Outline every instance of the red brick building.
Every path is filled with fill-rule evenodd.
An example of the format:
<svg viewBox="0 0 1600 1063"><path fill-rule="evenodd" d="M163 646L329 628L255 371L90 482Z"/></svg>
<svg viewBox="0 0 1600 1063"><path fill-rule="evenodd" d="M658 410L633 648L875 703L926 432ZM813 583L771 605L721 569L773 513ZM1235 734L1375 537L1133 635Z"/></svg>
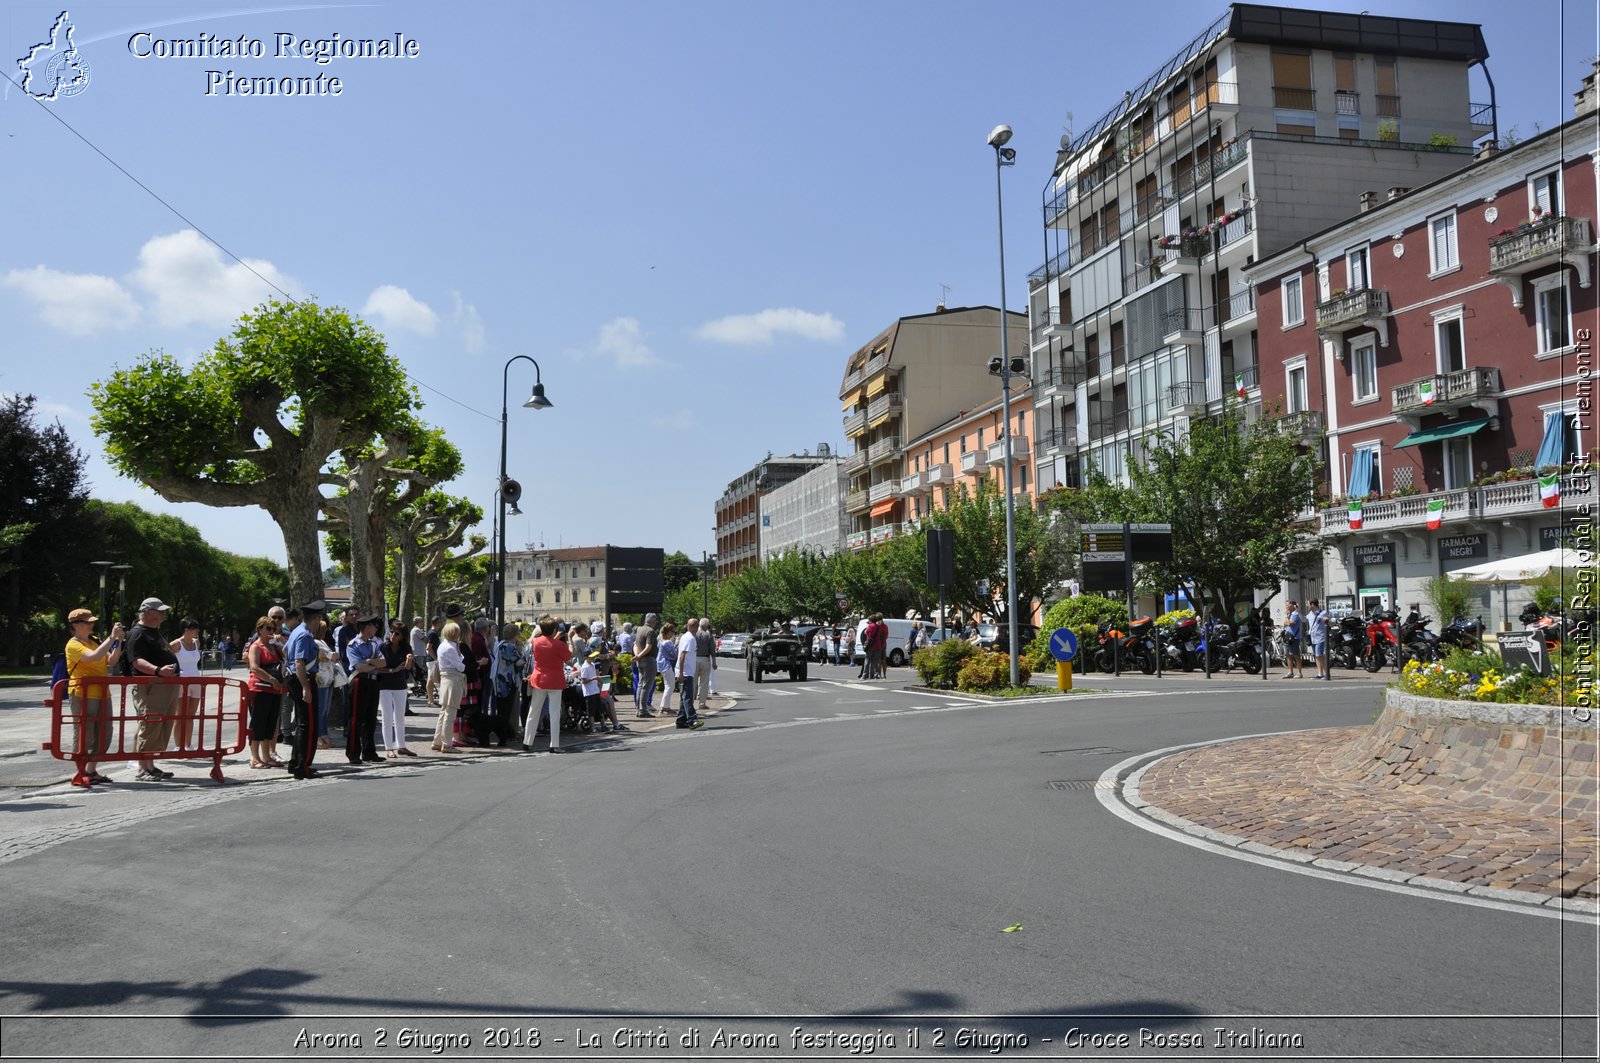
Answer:
<svg viewBox="0 0 1600 1063"><path fill-rule="evenodd" d="M1262 411L1295 415L1312 446L1324 430L1328 499L1315 518L1325 546L1323 570L1303 573L1297 596L1321 595L1357 609L1419 601L1425 578L1489 559L1548 548L1577 522L1591 521L1595 473L1585 458L1597 445L1591 409L1597 298L1593 284L1596 210L1595 114L1589 113L1505 151L1486 153L1457 173L1416 188L1375 189L1351 205L1352 217L1254 265ZM1559 507L1543 506L1536 469L1554 451L1564 466ZM1483 613L1500 620L1500 596L1484 592Z"/></svg>

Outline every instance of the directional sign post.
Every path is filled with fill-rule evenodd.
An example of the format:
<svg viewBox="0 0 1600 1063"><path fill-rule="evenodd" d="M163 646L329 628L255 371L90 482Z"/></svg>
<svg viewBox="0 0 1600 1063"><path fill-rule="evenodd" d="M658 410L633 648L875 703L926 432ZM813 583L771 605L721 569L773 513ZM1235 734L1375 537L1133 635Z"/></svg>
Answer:
<svg viewBox="0 0 1600 1063"><path fill-rule="evenodd" d="M1052 655L1057 660L1058 680L1058 691L1072 690L1072 670L1071 661L1075 658L1078 648L1078 642L1075 633L1067 628L1059 628L1052 633L1049 642L1049 648Z"/></svg>

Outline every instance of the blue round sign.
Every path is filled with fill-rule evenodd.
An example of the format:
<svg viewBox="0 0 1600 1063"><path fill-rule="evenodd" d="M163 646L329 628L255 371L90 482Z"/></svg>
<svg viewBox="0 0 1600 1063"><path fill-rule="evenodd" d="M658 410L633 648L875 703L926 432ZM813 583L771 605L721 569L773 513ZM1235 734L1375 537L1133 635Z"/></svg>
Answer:
<svg viewBox="0 0 1600 1063"><path fill-rule="evenodd" d="M1050 652L1055 659L1061 662L1069 662L1075 658L1078 648L1078 641L1074 632L1067 628L1059 628L1052 633L1049 642Z"/></svg>

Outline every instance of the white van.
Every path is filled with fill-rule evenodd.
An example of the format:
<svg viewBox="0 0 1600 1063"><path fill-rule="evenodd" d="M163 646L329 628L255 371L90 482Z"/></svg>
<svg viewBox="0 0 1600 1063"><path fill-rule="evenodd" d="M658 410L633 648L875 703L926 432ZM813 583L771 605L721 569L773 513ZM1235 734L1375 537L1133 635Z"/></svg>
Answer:
<svg viewBox="0 0 1600 1063"><path fill-rule="evenodd" d="M912 627L920 622L902 619L885 618L883 622L889 630L886 647L886 662L893 667L910 663L910 653L907 646ZM864 662L865 656L862 646L862 634L868 622L865 618L857 623L853 658L856 663ZM927 622L922 622L922 645L933 645L944 637Z"/></svg>

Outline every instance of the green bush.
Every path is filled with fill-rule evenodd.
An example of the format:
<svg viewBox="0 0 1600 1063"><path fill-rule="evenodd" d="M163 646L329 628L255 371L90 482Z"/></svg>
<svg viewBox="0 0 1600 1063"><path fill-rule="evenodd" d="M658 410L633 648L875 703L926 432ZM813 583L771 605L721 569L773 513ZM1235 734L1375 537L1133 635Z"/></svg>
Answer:
<svg viewBox="0 0 1600 1063"><path fill-rule="evenodd" d="M968 657L961 666L955 682L956 689L965 692L979 692L1010 687L1010 669L1008 655L980 651ZM1031 671L1019 663L1019 685L1026 685L1031 677Z"/></svg>
<svg viewBox="0 0 1600 1063"><path fill-rule="evenodd" d="M912 656L912 665L927 686L946 689L955 686L963 662L979 652L972 644L962 639L950 638L934 646L915 650Z"/></svg>
<svg viewBox="0 0 1600 1063"><path fill-rule="evenodd" d="M1159 615L1154 622L1157 627L1172 625L1195 617L1196 615L1193 609L1181 608Z"/></svg>
<svg viewBox="0 0 1600 1063"><path fill-rule="evenodd" d="M1031 652L1049 655L1049 637L1056 629L1064 627L1072 629L1078 635L1081 647L1086 631L1094 637L1098 624L1105 620L1122 621L1127 617L1127 607L1123 602L1097 595L1084 594L1065 599L1053 605L1046 613L1038 635L1028 648Z"/></svg>
<svg viewBox="0 0 1600 1063"><path fill-rule="evenodd" d="M1054 658L1049 652L1039 653L1030 648L1019 656L1019 663L1033 673L1044 671L1053 671L1056 663Z"/></svg>
<svg viewBox="0 0 1600 1063"><path fill-rule="evenodd" d="M623 653L618 655L617 660L618 669L617 676L613 683L612 690L613 695L631 694L633 678L632 667L634 655L630 653Z"/></svg>

